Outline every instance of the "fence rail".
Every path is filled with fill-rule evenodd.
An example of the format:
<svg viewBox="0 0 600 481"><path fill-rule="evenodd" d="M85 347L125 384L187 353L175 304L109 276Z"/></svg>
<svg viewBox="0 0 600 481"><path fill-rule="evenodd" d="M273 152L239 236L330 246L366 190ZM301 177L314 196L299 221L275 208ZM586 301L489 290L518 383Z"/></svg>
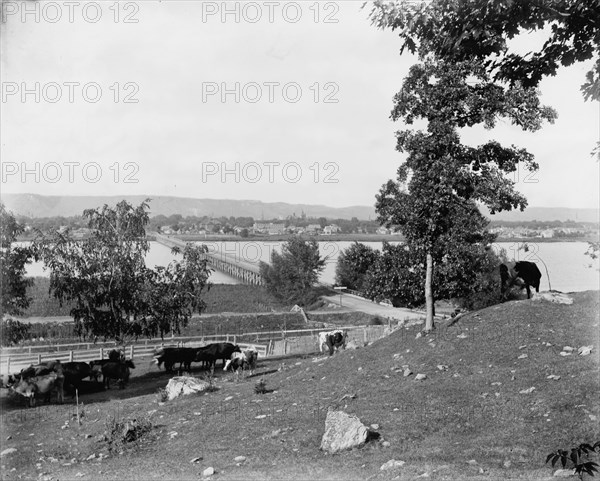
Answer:
<svg viewBox="0 0 600 481"><path fill-rule="evenodd" d="M259 353L260 358L315 352L318 348L318 333L329 331L329 329L314 329L279 331L255 332L240 334L228 334L198 337L181 337L165 340L161 339L147 340L130 344L124 347L127 359L141 359L152 357L158 348L165 347L199 347L214 342L232 342L243 348L255 346ZM21 353L15 348L3 349L0 353L0 373L7 374L18 372L24 367L50 360L59 360L63 362L81 361L88 362L92 360L107 358L110 350L117 348L121 349L124 346L106 345L92 349L93 344L86 343L49 346L35 346L46 348L41 352L31 352L30 348L21 348ZM348 326L338 328L348 331L348 339L353 341L360 345L383 337L385 333L385 326Z"/></svg>

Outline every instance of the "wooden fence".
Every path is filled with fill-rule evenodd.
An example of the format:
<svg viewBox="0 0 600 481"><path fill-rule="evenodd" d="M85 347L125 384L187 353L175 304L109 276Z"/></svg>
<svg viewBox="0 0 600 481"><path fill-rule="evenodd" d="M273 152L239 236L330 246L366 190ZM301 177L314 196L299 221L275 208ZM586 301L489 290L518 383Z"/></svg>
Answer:
<svg viewBox="0 0 600 481"><path fill-rule="evenodd" d="M332 330L328 329L313 329L248 333L239 335L235 334L228 334L199 337L180 337L168 339L152 339L133 343L126 346L117 346L113 343L92 344L88 343L67 344L48 346L32 346L17 348L5 348L0 351L0 373L5 374L18 372L24 367L50 360L59 360L63 362L81 361L88 362L92 360L107 358L110 350L115 349L124 350L126 357L132 360L150 358L160 347L198 347L215 342L231 342L243 348L255 346L259 353L259 358L297 354L307 354L318 350L318 333ZM356 342L359 346L385 336L386 326L356 326L340 327L348 332L348 340Z"/></svg>

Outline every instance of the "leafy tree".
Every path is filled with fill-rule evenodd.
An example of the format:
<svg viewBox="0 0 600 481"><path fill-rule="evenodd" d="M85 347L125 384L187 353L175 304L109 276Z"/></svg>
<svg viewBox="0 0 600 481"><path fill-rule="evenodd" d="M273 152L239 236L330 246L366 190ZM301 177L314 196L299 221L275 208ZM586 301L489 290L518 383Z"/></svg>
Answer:
<svg viewBox="0 0 600 481"><path fill-rule="evenodd" d="M424 304L423 279L425 271L422 256L414 249L402 244L394 245L384 241L381 253L366 274L363 284L367 298L378 301L389 300L394 307L416 307Z"/></svg>
<svg viewBox="0 0 600 481"><path fill-rule="evenodd" d="M30 325L11 318L1 319L1 328L2 334L0 339L2 346L11 346L19 343L28 337Z"/></svg>
<svg viewBox="0 0 600 481"><path fill-rule="evenodd" d="M426 61L411 67L400 91L394 98L393 120L402 120L408 125L419 119L427 121L427 131L406 130L397 132L397 150L407 154L406 161L398 168L396 181L388 181L377 196L376 209L380 222L388 226L399 226L409 245L419 245L424 251L426 267L425 279L426 331L433 329L433 295L434 255L466 219L478 214L476 201L483 202L492 213L519 207L522 211L527 204L526 199L514 189L514 182L503 175L515 171L520 162L530 171L538 167L531 154L514 146L504 147L494 140L476 147L461 144L459 129L480 124L491 130L499 118L507 118L522 129L532 131L539 129L543 120L553 121L556 115L552 109L540 105L537 93L533 90L520 87L509 88L494 84L485 69L475 62L454 63Z"/></svg>
<svg viewBox="0 0 600 481"><path fill-rule="evenodd" d="M402 50L407 49L423 58L430 53L442 60L453 62L474 61L481 64L495 80L525 87L536 87L543 77L556 74L558 67L593 59L594 64L581 88L585 99L600 100L600 43L599 0L576 1L568 0L499 1L479 0L434 0L427 2L398 1L394 2L376 0L370 15L372 22L379 27L397 31L402 41ZM546 39L541 48L522 54L511 48L509 41L523 32L542 31Z"/></svg>
<svg viewBox="0 0 600 481"><path fill-rule="evenodd" d="M240 237L245 238L249 237L249 232L247 228L244 228L240 230Z"/></svg>
<svg viewBox="0 0 600 481"><path fill-rule="evenodd" d="M379 251L361 243L355 242L349 247L341 252L338 258L336 269L336 277L335 281L337 285L361 292L365 292L366 288L365 281L365 277L370 268L375 264L380 255Z"/></svg>
<svg viewBox="0 0 600 481"><path fill-rule="evenodd" d="M25 277L25 265L31 261L32 252L30 248L13 245L19 234L23 233L24 229L22 225L18 223L13 215L7 211L4 205L0 203L0 276L1 287L0 321L6 313L19 316L29 305L31 300L27 295L27 288L33 284L33 280Z"/></svg>
<svg viewBox="0 0 600 481"><path fill-rule="evenodd" d="M182 264L154 271L145 266L145 256L150 247L145 235L145 228L148 223L147 200L135 208L123 200L113 208L105 205L100 209L89 209L84 211L91 233L89 238L82 240L73 240L67 231L63 233L56 232L36 240L35 248L38 255L50 269L50 288L53 294L60 302L71 301L74 305L71 311L78 335L99 336L121 340L126 337L151 336L173 329L177 330L189 320L191 309L202 307L197 297L208 276L206 262L201 257L202 248L186 249ZM165 292L177 298L168 299ZM173 310L165 317L168 308Z"/></svg>
<svg viewBox="0 0 600 481"><path fill-rule="evenodd" d="M260 262L260 271L265 283L266 289L278 298L287 302L302 305L308 305L313 299L313 289L318 280L319 274L324 268L326 260L320 257L318 243L313 239L308 241L297 236L293 236L283 245L281 254L273 250L271 256L271 264Z"/></svg>

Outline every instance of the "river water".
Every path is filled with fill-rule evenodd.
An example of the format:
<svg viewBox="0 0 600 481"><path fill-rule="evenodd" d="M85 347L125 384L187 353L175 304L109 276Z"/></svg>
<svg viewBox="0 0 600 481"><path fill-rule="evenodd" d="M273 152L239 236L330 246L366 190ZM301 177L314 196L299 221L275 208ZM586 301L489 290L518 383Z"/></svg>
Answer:
<svg viewBox="0 0 600 481"><path fill-rule="evenodd" d="M542 273L541 290L549 290L548 275L552 289L564 292L570 292L600 289L599 260L594 261L584 254L588 246L587 242L552 242L542 243L528 242L528 252L523 251L523 243L508 243L503 242L494 244L494 250L505 249L509 259L535 261ZM271 242L261 241L223 241L205 242L210 252L234 260L241 260L256 264L260 261L268 262L273 251L280 251L285 241ZM340 252L350 246L353 242L343 241L322 241L319 245L321 255L327 257L326 266L320 276L320 281L329 284L334 284L336 263ZM151 242L151 247L145 262L150 268L159 265L164 266L175 259L169 248L156 242ZM238 280L216 270L211 276L210 281L214 283L237 284ZM28 266L26 275L37 276L49 276L48 271L44 271L42 263L35 263ZM382 242L365 242L365 244L381 250Z"/></svg>

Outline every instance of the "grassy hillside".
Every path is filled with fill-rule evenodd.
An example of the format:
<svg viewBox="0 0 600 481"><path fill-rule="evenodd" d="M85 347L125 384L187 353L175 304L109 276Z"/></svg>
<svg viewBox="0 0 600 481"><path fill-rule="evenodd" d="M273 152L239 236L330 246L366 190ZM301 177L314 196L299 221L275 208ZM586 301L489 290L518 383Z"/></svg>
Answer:
<svg viewBox="0 0 600 481"><path fill-rule="evenodd" d="M453 326L440 325L433 335L416 338L419 327L402 328L390 336L361 349L344 351L331 358L312 357L289 359L281 371L281 359L259 363L259 374L237 383L218 371L216 392L157 405L156 389L166 384L169 376L153 367L139 366L128 388L89 395L85 400L86 417L81 428L73 423L61 431L72 410L67 406L53 407L54 417L17 416L3 428L12 437L3 448L16 447L20 453L2 458L5 480L44 472L61 479L74 479L78 472L88 479L195 479L209 465L218 471L213 479L367 479L371 480L414 479L426 473L430 479L551 479L552 469L543 463L548 452L600 439L600 409L598 292L575 293L573 305L561 305L535 300L510 302L467 315ZM358 449L331 456L318 451L328 406L355 413L365 424L378 423L382 439L391 443L389 448L376 441ZM104 443L96 441L106 417L135 418L149 413L155 427L140 446L110 453L109 459L83 461L91 454L108 453ZM254 394L254 385L261 373L272 393L262 395ZM403 467L380 472L380 466L391 458L407 462ZM577 347L593 344L592 355L578 356ZM573 356L559 355L565 345L576 348ZM404 378L401 367L408 364L414 375ZM238 467L233 459L241 454L248 459ZM428 375L424 381L414 381L417 372ZM546 378L553 373L559 380ZM39 470L34 467L41 457Z"/></svg>

